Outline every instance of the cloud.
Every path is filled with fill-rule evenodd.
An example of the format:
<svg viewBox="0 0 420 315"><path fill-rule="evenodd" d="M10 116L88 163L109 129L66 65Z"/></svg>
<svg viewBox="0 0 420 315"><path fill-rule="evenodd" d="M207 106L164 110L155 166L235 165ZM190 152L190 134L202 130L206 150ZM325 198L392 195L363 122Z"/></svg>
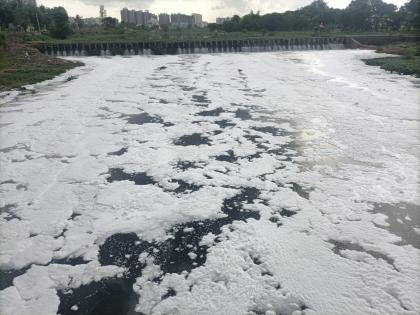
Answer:
<svg viewBox="0 0 420 315"><path fill-rule="evenodd" d="M96 5L94 6L103 5L112 7L116 7L123 8L121 7L144 8L148 8L156 1L154 0L126 0L122 1L114 0L80 0L80 2L86 5Z"/></svg>
<svg viewBox="0 0 420 315"><path fill-rule="evenodd" d="M225 13L236 14L242 15L248 13L252 10L255 12L258 11L264 13L276 11L281 12L298 8L308 4L313 0L287 0L283 1L275 0L219 0L211 2L217 2L213 5L212 10L217 11L225 11Z"/></svg>
<svg viewBox="0 0 420 315"><path fill-rule="evenodd" d="M172 13L179 12L189 14L196 12L203 14L205 20L211 22L220 16L232 16L236 14L241 15L247 14L252 10L255 12L259 11L263 14L273 12L283 12L289 10L294 10L309 4L314 0L37 0L39 4L43 4L49 7L58 6L62 6L66 8L71 16L78 14L85 17L92 16L98 16L99 12L99 5L105 5L107 11L109 16L120 17L120 10L125 7L132 9L147 9L156 14L163 12ZM326 0L329 6L339 8L347 7L351 0ZM386 0L384 1L399 5L403 4L407 0Z"/></svg>
<svg viewBox="0 0 420 315"><path fill-rule="evenodd" d="M213 6L212 5L211 10L216 11L224 10L226 7L222 5L215 5L217 6Z"/></svg>

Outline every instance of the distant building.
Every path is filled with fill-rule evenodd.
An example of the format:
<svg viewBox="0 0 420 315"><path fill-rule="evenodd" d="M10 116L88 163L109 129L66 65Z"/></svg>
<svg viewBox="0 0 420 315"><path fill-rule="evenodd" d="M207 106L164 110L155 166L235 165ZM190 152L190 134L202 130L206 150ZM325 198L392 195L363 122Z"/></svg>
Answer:
<svg viewBox="0 0 420 315"><path fill-rule="evenodd" d="M82 21L84 25L89 26L101 25L102 23L102 19L98 17L97 18L91 17L93 18L83 18Z"/></svg>
<svg viewBox="0 0 420 315"><path fill-rule="evenodd" d="M150 14L149 19L147 25L148 26L159 26L159 23L158 16L154 14Z"/></svg>
<svg viewBox="0 0 420 315"><path fill-rule="evenodd" d="M229 17L220 17L216 18L216 24L219 24L220 25L231 20L231 18Z"/></svg>
<svg viewBox="0 0 420 315"><path fill-rule="evenodd" d="M201 27L203 26L203 19L201 14L194 13L192 14L193 20L193 22L194 26Z"/></svg>
<svg viewBox="0 0 420 315"><path fill-rule="evenodd" d="M121 22L124 23L128 23L129 17L129 10L127 8L124 8L120 11L121 15Z"/></svg>
<svg viewBox="0 0 420 315"><path fill-rule="evenodd" d="M135 10L130 10L128 16L128 24L138 25L137 24L137 14Z"/></svg>
<svg viewBox="0 0 420 315"><path fill-rule="evenodd" d="M194 22L193 17L188 15L178 13L176 14L171 14L171 25L175 27L185 28L190 27L194 25Z"/></svg>
<svg viewBox="0 0 420 315"><path fill-rule="evenodd" d="M142 11L136 11L136 22L135 24L140 26L145 25L145 17L146 19L144 12Z"/></svg>
<svg viewBox="0 0 420 315"><path fill-rule="evenodd" d="M107 17L107 11L105 9L104 5L100 5L100 10L99 17L102 19Z"/></svg>
<svg viewBox="0 0 420 315"><path fill-rule="evenodd" d="M183 28L190 27L195 25L201 27L202 27L207 24L203 22L201 14L186 15L178 13L179 14L170 14L162 13L158 16L149 12L148 10L142 11L131 10L124 8L120 11L121 15L121 22L127 24L139 26L146 26L150 27L157 26L170 26Z"/></svg>
<svg viewBox="0 0 420 315"><path fill-rule="evenodd" d="M159 25L162 26L169 26L171 23L170 17L169 15L165 13L161 13L160 15L159 13Z"/></svg>
<svg viewBox="0 0 420 315"><path fill-rule="evenodd" d="M142 24L138 23L137 24L137 25L142 26L146 26L150 24L152 20L153 16L153 14L149 13L149 11L145 10L147 11L139 11L142 12L143 16L143 22Z"/></svg>

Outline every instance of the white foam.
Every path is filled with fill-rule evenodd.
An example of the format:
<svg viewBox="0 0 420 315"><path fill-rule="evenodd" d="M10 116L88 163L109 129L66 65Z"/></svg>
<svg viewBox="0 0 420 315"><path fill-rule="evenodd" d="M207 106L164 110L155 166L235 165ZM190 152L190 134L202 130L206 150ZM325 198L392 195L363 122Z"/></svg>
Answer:
<svg viewBox="0 0 420 315"><path fill-rule="evenodd" d="M9 99L0 108L2 117L0 151L1 207L13 205L0 219L0 269L7 270L33 265L24 275L16 278L12 286L0 292L0 308L6 314L55 314L58 308L57 290L72 288L118 274L121 270L115 267L99 267L97 260L98 247L114 233L136 233L144 240L165 240L171 226L185 222L220 218L223 201L237 194L242 186L261 190L260 199L243 208L258 211L262 219L234 224L232 229L225 229L218 243L213 234L206 235L200 243L210 247L206 263L187 274L166 274L159 285L150 280L162 271L146 254L141 258L149 264L135 284L139 296L138 310L148 314L171 313L192 314L244 314L248 312L292 314L388 314L420 312L416 282L419 278L418 250L410 245L400 246L401 238L388 232L384 215L370 213L371 204L408 202L419 204L418 179L419 128L417 90L411 79L366 66L360 59L375 55L365 51L322 51L249 54L115 58L85 58L86 67L73 70L78 79L51 85L35 86L36 94L30 98ZM108 183L107 178L109 168L121 168L127 173L147 173L157 184L142 186L126 181ZM175 145L177 138L194 133L209 137L210 145L190 146ZM144 112L173 124L127 124L128 116ZM93 262L76 267L48 265L54 259L81 256ZM175 179L202 187L197 191L183 194L174 192L179 186ZM193 97L204 93L210 103L208 107L198 106ZM219 108L225 111L219 116L202 116L198 113ZM354 244L354 249L337 250L330 240L343 244ZM232 163L215 158L221 155L228 156L231 150L237 159ZM182 160L196 165L183 171L175 166ZM279 135L257 130L262 127L279 127ZM221 130L217 123L226 119L235 125ZM298 213L291 217L279 217L282 208ZM237 109L250 112L251 119L240 118ZM177 295L161 300L169 288L173 288ZM128 147L128 152L120 156L107 154ZM39 291L30 290L34 283L41 283ZM277 214L279 227L269 219ZM298 183L308 196L291 184ZM262 264L255 264L254 255Z"/></svg>

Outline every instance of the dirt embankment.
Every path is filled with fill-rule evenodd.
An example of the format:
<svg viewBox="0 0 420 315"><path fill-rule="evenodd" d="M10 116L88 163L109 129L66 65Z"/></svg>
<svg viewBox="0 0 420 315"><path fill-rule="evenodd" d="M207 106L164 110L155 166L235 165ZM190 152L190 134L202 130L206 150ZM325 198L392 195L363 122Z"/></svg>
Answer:
<svg viewBox="0 0 420 315"><path fill-rule="evenodd" d="M32 84L50 79L68 70L82 65L83 63L66 60L44 55L38 50L23 43L18 40L8 40L5 47L0 47L0 91L2 91L22 87L23 85Z"/></svg>

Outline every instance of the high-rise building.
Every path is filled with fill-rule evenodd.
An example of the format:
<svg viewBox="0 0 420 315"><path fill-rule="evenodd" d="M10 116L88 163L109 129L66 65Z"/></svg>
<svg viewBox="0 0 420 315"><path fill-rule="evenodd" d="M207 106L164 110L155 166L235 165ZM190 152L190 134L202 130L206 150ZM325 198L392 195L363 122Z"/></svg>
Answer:
<svg viewBox="0 0 420 315"><path fill-rule="evenodd" d="M159 21L158 16L154 14L150 14L149 17L149 19L147 25L150 26L159 26Z"/></svg>
<svg viewBox="0 0 420 315"><path fill-rule="evenodd" d="M143 12L143 24L141 25L148 25L151 17L151 15L148 10L147 10Z"/></svg>
<svg viewBox="0 0 420 315"><path fill-rule="evenodd" d="M120 11L121 15L121 22L138 26L171 26L184 28L194 26L204 27L204 23L202 19L202 15L200 14L187 15L178 13L179 14L172 14L162 13L158 16L149 12L148 10L142 11L131 10L124 8Z"/></svg>
<svg viewBox="0 0 420 315"><path fill-rule="evenodd" d="M128 23L130 24L137 25L137 14L135 10L129 10L128 17Z"/></svg>
<svg viewBox="0 0 420 315"><path fill-rule="evenodd" d="M169 26L171 23L170 17L169 15L165 13L161 13L160 15L159 13L159 25L162 26Z"/></svg>
<svg viewBox="0 0 420 315"><path fill-rule="evenodd" d="M193 20L193 24L198 27L202 27L203 21L202 15L200 14L194 13L192 14Z"/></svg>
<svg viewBox="0 0 420 315"><path fill-rule="evenodd" d="M145 24L145 19L144 12L142 11L136 11L136 25L141 26Z"/></svg>
<svg viewBox="0 0 420 315"><path fill-rule="evenodd" d="M171 25L175 27L185 28L193 25L193 17L191 16L186 15L178 13L176 14L171 14Z"/></svg>
<svg viewBox="0 0 420 315"><path fill-rule="evenodd" d="M120 11L121 15L121 23L128 23L129 17L129 10L126 8L124 8Z"/></svg>
<svg viewBox="0 0 420 315"><path fill-rule="evenodd" d="M100 5L100 8L99 17L102 19L107 17L107 11L105 9L104 5Z"/></svg>

